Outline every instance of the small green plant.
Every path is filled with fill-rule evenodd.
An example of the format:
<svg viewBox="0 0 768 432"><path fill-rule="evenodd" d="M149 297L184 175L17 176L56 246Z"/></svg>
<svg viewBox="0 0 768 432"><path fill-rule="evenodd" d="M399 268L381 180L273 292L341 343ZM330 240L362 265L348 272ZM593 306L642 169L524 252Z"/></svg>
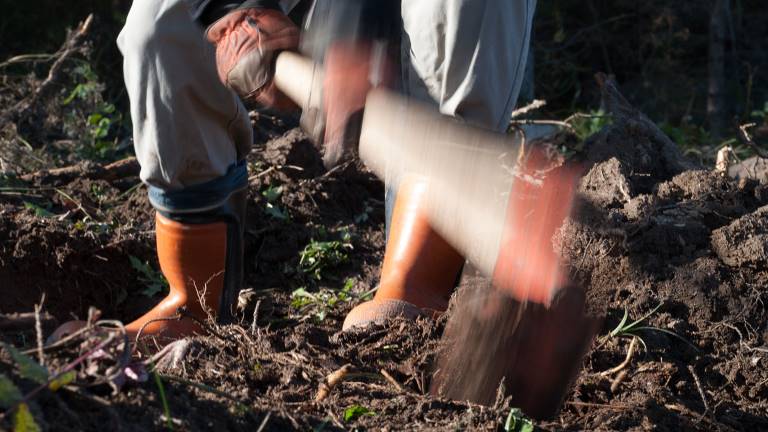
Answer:
<svg viewBox="0 0 768 432"><path fill-rule="evenodd" d="M661 303L637 320L628 323L629 317L628 309L625 309L623 317L619 323L608 335L608 337L637 337L637 339L643 346L647 352L647 345L639 333L643 331L653 331L663 333L674 337L682 341L697 350L696 347L684 338L673 331L652 326L642 325L647 319L653 315L662 307L663 303Z"/></svg>
<svg viewBox="0 0 768 432"><path fill-rule="evenodd" d="M24 201L24 206L25 208L34 212L35 216L43 218L49 218L55 216L52 212L42 207L30 202Z"/></svg>
<svg viewBox="0 0 768 432"><path fill-rule="evenodd" d="M166 395L165 388L160 375L155 372L152 372L153 377L158 390L158 394L163 408L164 415L166 422L166 428L169 430L173 430L173 425L170 410L169 404Z"/></svg>
<svg viewBox="0 0 768 432"><path fill-rule="evenodd" d="M507 432L534 432L534 427L533 422L525 416L519 408L512 408L509 413L506 419L504 426L504 430Z"/></svg>
<svg viewBox="0 0 768 432"><path fill-rule="evenodd" d="M297 289L292 292L291 301L291 307L309 314L313 315L318 322L322 322L327 316L328 312L341 303L349 301L353 299L351 292L355 283L354 279L348 278L345 282L344 287L340 290L334 290L325 288L316 293L309 292L306 288L302 287Z"/></svg>
<svg viewBox="0 0 768 432"><path fill-rule="evenodd" d="M345 422L350 422L362 416L374 416L377 414L369 409L359 405L352 405L344 410L343 418Z"/></svg>
<svg viewBox="0 0 768 432"><path fill-rule="evenodd" d="M364 207L362 212L354 217L355 224L359 224L367 222L369 220L370 216L374 209L370 204L369 200L364 201Z"/></svg>
<svg viewBox="0 0 768 432"><path fill-rule="evenodd" d="M83 127L87 133L88 139L79 150L82 156L86 158L104 160L114 159L116 151L116 139L110 139L120 127L123 121L122 113L118 112L114 105L103 100L102 93L105 87L100 81L98 76L88 63L83 63L74 68L72 74L79 82L61 103L62 105L72 107L65 121L65 129L70 129L69 134L73 136L81 136ZM75 105L76 101L82 102L81 106ZM81 118L85 118L85 124L82 123Z"/></svg>
<svg viewBox="0 0 768 432"><path fill-rule="evenodd" d="M167 281L161 272L154 269L150 266L148 262L143 262L134 256L129 255L129 258L132 268L140 273L139 280L147 286L141 293L149 298L167 290L169 285Z"/></svg>
<svg viewBox="0 0 768 432"><path fill-rule="evenodd" d="M287 212L279 206L278 201L283 192L283 188L279 186L271 186L261 193L267 201L265 211L269 216L282 221L290 219Z"/></svg>
<svg viewBox="0 0 768 432"><path fill-rule="evenodd" d="M20 377L32 381L38 385L37 389L27 395L23 395L17 386L5 374L0 374L0 408L8 413L13 412L12 421L14 431L37 431L41 430L30 411L28 404L29 399L40 390L46 388L54 392L73 381L77 375L71 370L57 374L50 373L48 369L14 347L8 344L0 344L11 356Z"/></svg>
<svg viewBox="0 0 768 432"><path fill-rule="evenodd" d="M767 125L768 125L768 102L767 100L762 108L762 109L753 110L751 114L751 116L754 120L762 122Z"/></svg>
<svg viewBox="0 0 768 432"><path fill-rule="evenodd" d="M308 275L315 280L321 280L324 271L347 261L349 257L349 251L353 249L351 242L351 234L346 230L342 230L341 240L321 241L311 240L300 253L300 257L298 269L301 273Z"/></svg>
<svg viewBox="0 0 768 432"><path fill-rule="evenodd" d="M578 113L570 117L568 121L579 140L583 141L592 135L600 131L604 127L612 123L612 118L601 109L599 110L593 110L588 113Z"/></svg>

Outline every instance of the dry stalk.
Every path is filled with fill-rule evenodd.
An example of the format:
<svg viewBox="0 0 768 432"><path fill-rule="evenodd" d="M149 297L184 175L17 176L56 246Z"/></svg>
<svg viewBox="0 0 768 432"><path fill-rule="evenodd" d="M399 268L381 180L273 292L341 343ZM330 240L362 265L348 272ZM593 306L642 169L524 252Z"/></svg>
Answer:
<svg viewBox="0 0 768 432"><path fill-rule="evenodd" d="M399 392L404 392L404 389L400 383L390 374L384 369L381 369L380 372L383 377Z"/></svg>
<svg viewBox="0 0 768 432"><path fill-rule="evenodd" d="M37 348L37 352L38 358L40 365L45 366L46 360L45 362L44 348L42 326L41 322L40 315L45 299L45 293L43 293L39 304L35 304L34 309L35 321L35 325Z"/></svg>
<svg viewBox="0 0 768 432"><path fill-rule="evenodd" d="M709 412L709 406L699 378L695 371L694 367L692 365L688 365L688 369L694 379L696 386L702 400L705 409L704 416Z"/></svg>
<svg viewBox="0 0 768 432"><path fill-rule="evenodd" d="M317 394L315 398L315 402L322 402L338 384L343 381L352 369L352 364L346 364L330 374L320 383Z"/></svg>

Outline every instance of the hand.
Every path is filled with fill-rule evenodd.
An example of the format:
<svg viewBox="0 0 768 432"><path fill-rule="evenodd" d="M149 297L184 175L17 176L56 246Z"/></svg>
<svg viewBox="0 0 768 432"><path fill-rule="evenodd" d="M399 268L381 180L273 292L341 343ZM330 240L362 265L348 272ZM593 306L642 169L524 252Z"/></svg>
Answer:
<svg viewBox="0 0 768 432"><path fill-rule="evenodd" d="M280 12L272 9L250 8L235 10L212 24L206 32L207 39L215 44L217 69L221 81L244 99L254 101L263 106L283 110L293 109L295 105L275 87L273 80L274 68L274 61L280 50L293 50L298 46L299 30L287 16Z"/></svg>
<svg viewBox="0 0 768 432"><path fill-rule="evenodd" d="M327 169L337 165L348 152L355 149L359 136L363 109L368 92L373 87L389 84L393 78L392 64L389 60L385 48L366 42L337 42L328 49L325 59L325 65L323 89L323 103L325 114L324 153L324 163Z"/></svg>

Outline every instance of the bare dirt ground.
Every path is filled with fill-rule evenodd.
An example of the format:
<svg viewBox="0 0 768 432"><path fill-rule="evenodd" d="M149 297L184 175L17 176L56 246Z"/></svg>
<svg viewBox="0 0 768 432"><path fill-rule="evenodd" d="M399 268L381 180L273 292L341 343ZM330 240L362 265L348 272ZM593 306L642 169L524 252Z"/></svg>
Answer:
<svg viewBox="0 0 768 432"><path fill-rule="evenodd" d="M237 325L211 326L209 334L193 338L176 365L165 365L158 378L126 383L118 393L94 377L105 374L81 365L73 382L56 391L43 390L27 401L32 415L43 430L151 430L171 427L181 430L505 430L515 399L500 397L489 407L431 397L428 389L446 320L397 321L359 333L340 334L342 317L376 285L384 247L383 185L355 161L326 173L319 155L292 120L261 114L254 117L257 140L249 157L250 173L246 243L246 288ZM591 314L603 318L603 324L558 418L535 424L543 430L768 430L768 316L765 305L768 276L768 186L754 181L736 181L681 160L673 145L635 113L614 106L614 124L589 139L577 157L585 167L579 208L555 239L569 265L573 279L586 288ZM73 316L86 317L90 305L99 309L103 318L133 319L160 297L145 295L150 277L138 270L131 257L156 269L151 208L134 169L117 170L98 163L76 165L69 171L40 170L76 163L63 130L65 108L59 103L41 106L22 122L4 122L0 157L14 167L3 174L0 197L0 341L22 349L36 348L35 322L28 315L45 294L41 326L44 333ZM0 353L0 371L25 393L36 387L5 348ZM300 262L308 244L342 252L315 273ZM76 343L45 353L47 367L54 372L73 360L87 346ZM10 145L19 145L20 124L31 123L39 124L25 159ZM328 376L341 369L345 377L320 401L315 400ZM27 96L6 86L0 95L7 107ZM12 427L11 417L0 418L0 430ZM56 164L43 155L59 154Z"/></svg>

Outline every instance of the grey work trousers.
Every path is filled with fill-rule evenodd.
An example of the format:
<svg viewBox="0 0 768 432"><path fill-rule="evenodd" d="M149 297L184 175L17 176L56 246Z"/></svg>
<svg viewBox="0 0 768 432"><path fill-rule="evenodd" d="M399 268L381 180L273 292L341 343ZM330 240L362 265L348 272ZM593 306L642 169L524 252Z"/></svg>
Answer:
<svg viewBox="0 0 768 432"><path fill-rule="evenodd" d="M227 176L238 162L244 159L251 145L252 133L248 115L242 103L234 93L221 84L216 71L214 47L206 41L200 28L192 21L189 8L184 0L134 0L125 24L118 38L118 45L124 57L124 76L131 104L135 151L141 167L141 179L160 195L186 189ZM406 94L435 104L441 112L489 129L504 131L518 96L523 78L536 0L402 0L401 9L403 28L401 47L402 88ZM182 200L184 207L205 207L211 204Z"/></svg>

